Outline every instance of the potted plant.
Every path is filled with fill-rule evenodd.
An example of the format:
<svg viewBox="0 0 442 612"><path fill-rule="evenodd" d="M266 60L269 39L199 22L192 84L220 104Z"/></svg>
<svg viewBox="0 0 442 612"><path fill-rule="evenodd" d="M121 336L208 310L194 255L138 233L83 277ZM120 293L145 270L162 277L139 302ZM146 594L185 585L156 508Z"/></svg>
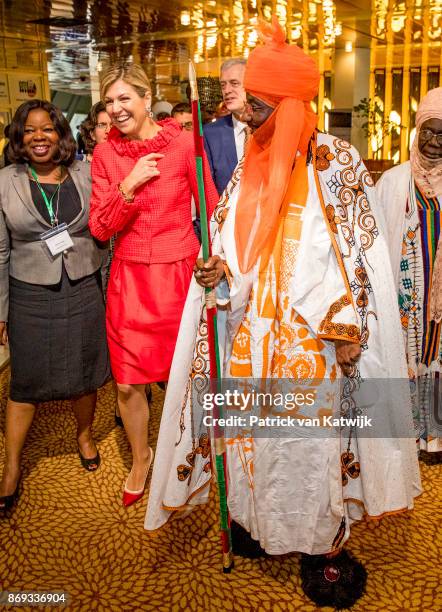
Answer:
<svg viewBox="0 0 442 612"><path fill-rule="evenodd" d="M373 99L364 98L360 100L359 104L353 107L354 114L362 121L360 126L367 138L370 142L373 153L373 159L365 160L365 164L372 175L375 182L383 172L394 165L393 160L382 159L382 149L384 137L396 131L398 134L403 126L399 123L384 117L384 108L376 97Z"/></svg>

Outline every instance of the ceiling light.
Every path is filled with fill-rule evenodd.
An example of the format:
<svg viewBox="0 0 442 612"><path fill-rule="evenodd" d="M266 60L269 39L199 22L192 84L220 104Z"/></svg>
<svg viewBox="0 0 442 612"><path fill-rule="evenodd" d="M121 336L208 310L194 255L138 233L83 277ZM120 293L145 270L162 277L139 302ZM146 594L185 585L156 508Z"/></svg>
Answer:
<svg viewBox="0 0 442 612"><path fill-rule="evenodd" d="M183 26L187 26L190 25L191 18L190 16L190 12L188 11L181 11L180 19L181 23Z"/></svg>
<svg viewBox="0 0 442 612"><path fill-rule="evenodd" d="M335 36L341 36L342 34L342 23L340 22L338 22L335 24L334 31Z"/></svg>
<svg viewBox="0 0 442 612"><path fill-rule="evenodd" d="M395 124L396 127L401 127L401 117L397 111L393 110L390 113L389 118L390 122Z"/></svg>
<svg viewBox="0 0 442 612"><path fill-rule="evenodd" d="M404 28L405 22L405 16L401 15L396 15L398 16L393 16L391 22L391 28L393 32L398 33Z"/></svg>

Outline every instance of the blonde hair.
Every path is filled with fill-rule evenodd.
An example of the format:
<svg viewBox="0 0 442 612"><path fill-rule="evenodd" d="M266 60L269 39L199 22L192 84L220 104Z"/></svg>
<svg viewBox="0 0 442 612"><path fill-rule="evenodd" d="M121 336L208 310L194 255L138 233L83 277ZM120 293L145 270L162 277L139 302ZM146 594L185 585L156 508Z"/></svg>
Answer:
<svg viewBox="0 0 442 612"><path fill-rule="evenodd" d="M150 82L146 74L141 65L134 63L129 64L125 63L112 66L105 70L100 76L100 96L102 101L104 101L105 96L110 86L120 79L133 87L140 97L144 97L147 92L151 92Z"/></svg>

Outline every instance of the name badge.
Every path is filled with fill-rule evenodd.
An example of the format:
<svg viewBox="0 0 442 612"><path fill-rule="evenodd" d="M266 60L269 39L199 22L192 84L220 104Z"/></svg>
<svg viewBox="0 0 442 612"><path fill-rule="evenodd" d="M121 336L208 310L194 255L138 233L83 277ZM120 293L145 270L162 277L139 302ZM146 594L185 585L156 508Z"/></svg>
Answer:
<svg viewBox="0 0 442 612"><path fill-rule="evenodd" d="M45 242L52 256L55 256L67 250L73 246L73 242L69 234L66 223L63 223L45 232L40 235L41 240Z"/></svg>

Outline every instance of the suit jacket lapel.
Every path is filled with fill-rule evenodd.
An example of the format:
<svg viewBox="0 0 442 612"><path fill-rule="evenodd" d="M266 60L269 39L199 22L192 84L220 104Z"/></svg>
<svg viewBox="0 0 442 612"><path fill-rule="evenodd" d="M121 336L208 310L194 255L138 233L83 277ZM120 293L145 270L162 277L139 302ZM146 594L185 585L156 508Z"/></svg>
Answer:
<svg viewBox="0 0 442 612"><path fill-rule="evenodd" d="M69 168L69 173L74 183L80 198L81 206L81 210L79 214L75 217L69 225L72 225L82 217L85 211L85 205L86 205L84 197L84 186L82 185L80 168L79 164L75 163Z"/></svg>
<svg viewBox="0 0 442 612"><path fill-rule="evenodd" d="M27 166L23 164L16 165L16 171L11 178L15 189L19 197L30 214L46 227L51 227L49 223L41 216L33 202L27 170Z"/></svg>

